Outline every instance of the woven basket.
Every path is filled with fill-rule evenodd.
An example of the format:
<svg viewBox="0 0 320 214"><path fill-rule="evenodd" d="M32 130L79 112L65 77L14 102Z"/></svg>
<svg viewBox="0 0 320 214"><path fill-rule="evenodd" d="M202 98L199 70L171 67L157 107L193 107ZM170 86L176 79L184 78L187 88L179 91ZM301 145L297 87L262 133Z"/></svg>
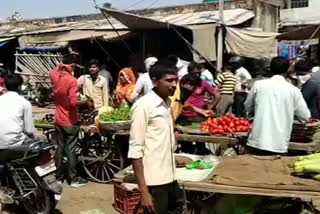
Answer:
<svg viewBox="0 0 320 214"><path fill-rule="evenodd" d="M308 123L295 123L293 126L293 128L291 136L291 142L298 142L305 143L312 142L314 134L319 130L320 126L320 121L318 120L314 120Z"/></svg>
<svg viewBox="0 0 320 214"><path fill-rule="evenodd" d="M130 130L131 125L131 121L125 121L109 122L105 122L99 121L98 124L100 129L106 130L109 131L127 130Z"/></svg>

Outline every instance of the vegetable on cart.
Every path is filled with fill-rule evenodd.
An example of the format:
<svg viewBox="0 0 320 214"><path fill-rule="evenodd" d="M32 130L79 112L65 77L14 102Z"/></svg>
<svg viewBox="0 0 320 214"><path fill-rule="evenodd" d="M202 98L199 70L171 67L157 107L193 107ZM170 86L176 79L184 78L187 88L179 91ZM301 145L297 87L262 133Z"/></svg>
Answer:
<svg viewBox="0 0 320 214"><path fill-rule="evenodd" d="M123 103L120 109L108 107L104 107L99 110L99 112L97 120L100 128L111 131L123 130L127 130L130 129L131 123L131 117L130 110L129 106L125 103Z"/></svg>
<svg viewBox="0 0 320 214"><path fill-rule="evenodd" d="M210 133L215 134L223 134L239 132L247 132L251 130L252 126L249 122L249 121L243 118L238 118L231 114L222 117L216 118L210 118L206 121L201 124L201 130L209 131Z"/></svg>
<svg viewBox="0 0 320 214"><path fill-rule="evenodd" d="M320 181L320 153L318 153L316 154L309 155L307 156L301 157L297 160L296 160L292 166L293 169L295 174L298 175L306 175L311 177L315 179Z"/></svg>

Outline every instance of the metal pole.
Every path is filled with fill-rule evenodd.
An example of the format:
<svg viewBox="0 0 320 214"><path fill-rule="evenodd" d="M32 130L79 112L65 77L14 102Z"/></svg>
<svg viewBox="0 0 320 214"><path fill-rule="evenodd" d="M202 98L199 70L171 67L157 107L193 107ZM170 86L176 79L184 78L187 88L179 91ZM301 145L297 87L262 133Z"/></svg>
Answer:
<svg viewBox="0 0 320 214"><path fill-rule="evenodd" d="M222 71L221 70L223 66L223 45L224 47L223 40L223 32L224 14L224 0L220 0L219 3L219 26L220 26L219 30L218 39L217 62L217 67L218 71Z"/></svg>

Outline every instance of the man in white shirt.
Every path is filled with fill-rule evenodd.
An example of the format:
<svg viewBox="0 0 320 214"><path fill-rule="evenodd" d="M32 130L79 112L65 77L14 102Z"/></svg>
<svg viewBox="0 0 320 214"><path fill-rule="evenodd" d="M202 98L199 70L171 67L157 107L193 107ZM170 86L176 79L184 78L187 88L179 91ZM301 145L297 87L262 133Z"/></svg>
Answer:
<svg viewBox="0 0 320 214"><path fill-rule="evenodd" d="M202 68L201 77L202 80L207 82L209 85L213 87L214 86L215 86L214 82L214 78L212 74L208 69Z"/></svg>
<svg viewBox="0 0 320 214"><path fill-rule="evenodd" d="M93 99L95 109L98 109L104 106L108 106L109 104L109 88L107 80L102 76L100 74L101 66L99 61L95 59L93 59L89 61L89 75L82 75L78 80L78 85L79 89L81 89L83 95L87 96Z"/></svg>
<svg viewBox="0 0 320 214"><path fill-rule="evenodd" d="M184 199L182 190L179 187L175 177L175 166L174 151L176 146L175 142L173 116L169 97L174 94L177 84L177 68L169 62L162 62L158 61L151 69L149 73L154 85L153 90L143 97L138 100L132 107L132 124L130 132L130 136L128 157L131 159L141 194L141 203L147 213L158 214L176 213L178 214L183 212Z"/></svg>
<svg viewBox="0 0 320 214"><path fill-rule="evenodd" d="M294 116L303 121L307 121L311 116L308 108L299 89L287 82L284 77L289 67L289 62L285 59L281 57L272 58L271 65L271 72L275 75L269 79L262 80L255 82L251 90L245 103L245 106L248 113L254 113L254 119L252 131L248 140L249 152L256 155L265 155L286 154L288 151L288 147L293 125Z"/></svg>
<svg viewBox="0 0 320 214"><path fill-rule="evenodd" d="M245 117L246 115L245 109L244 107L244 103L246 100L248 91L247 89L249 80L253 79L252 78L252 77L248 71L243 67L242 67L244 63L244 58L240 56L235 56L230 59L229 63L231 64L232 68L235 72L235 76L237 77L237 84L235 88L235 92L233 108L233 113L238 117Z"/></svg>
<svg viewBox="0 0 320 214"><path fill-rule="evenodd" d="M17 74L8 74L5 78L5 82L8 92L1 96L0 97L0 150L8 149L22 145L23 143L27 143L31 142L36 139L35 134L34 122L31 103L21 96L19 95L23 81L22 77Z"/></svg>
<svg viewBox="0 0 320 214"><path fill-rule="evenodd" d="M136 84L135 91L131 96L131 101L132 103L139 99L139 98L143 96L149 92L153 89L153 84L150 77L149 72L150 68L158 61L158 59L154 57L148 57L144 62L146 71L147 72L143 74L139 76L139 77Z"/></svg>

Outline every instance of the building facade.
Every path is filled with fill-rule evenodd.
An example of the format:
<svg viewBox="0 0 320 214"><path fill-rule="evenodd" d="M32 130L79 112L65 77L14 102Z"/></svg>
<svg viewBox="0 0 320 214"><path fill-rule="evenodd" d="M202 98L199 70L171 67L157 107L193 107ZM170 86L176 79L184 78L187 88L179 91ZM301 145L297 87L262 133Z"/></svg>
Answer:
<svg viewBox="0 0 320 214"><path fill-rule="evenodd" d="M318 0L286 0L286 8L282 10L280 14L281 24L282 27L299 26L304 25L319 24L320 22L320 1Z"/></svg>

